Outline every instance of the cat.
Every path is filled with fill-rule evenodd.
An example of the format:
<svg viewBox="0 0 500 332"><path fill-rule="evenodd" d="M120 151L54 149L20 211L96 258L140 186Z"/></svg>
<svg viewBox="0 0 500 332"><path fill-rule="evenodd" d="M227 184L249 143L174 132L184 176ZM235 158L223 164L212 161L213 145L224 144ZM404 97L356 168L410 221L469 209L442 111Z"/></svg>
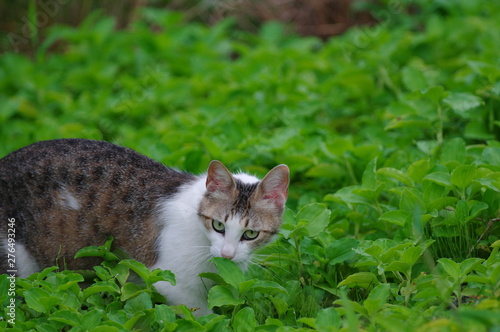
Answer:
<svg viewBox="0 0 500 332"><path fill-rule="evenodd" d="M110 235L114 238L114 244L151 269L159 268L172 271L176 275L177 285L173 286L166 282L156 283L157 290L166 296L168 304L183 304L192 308L198 308L197 316L211 312L207 306L207 285L198 275L203 272L217 272L209 258L222 257L232 260L243 268L249 263L252 251L269 242L280 229L282 215L288 195L289 170L286 165L277 165L261 180L245 173L233 174L219 161L211 161L207 173L199 176L169 168L128 148L107 142L82 139L58 139L38 142L13 152L0 160L0 240L2 257L7 257L9 246L8 239L11 225L15 232L15 253L17 276L25 277L46 267L59 264L61 268L76 269L90 269L100 261L89 258L74 259L75 252L84 247L103 244ZM7 259L0 261L0 274L13 269L7 265Z"/></svg>

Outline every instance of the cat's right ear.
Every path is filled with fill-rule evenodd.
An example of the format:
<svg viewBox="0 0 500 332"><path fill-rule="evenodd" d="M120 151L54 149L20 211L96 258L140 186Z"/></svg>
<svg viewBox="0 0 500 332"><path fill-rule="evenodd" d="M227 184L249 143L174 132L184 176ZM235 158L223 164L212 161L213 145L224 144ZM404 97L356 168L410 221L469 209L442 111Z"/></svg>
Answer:
<svg viewBox="0 0 500 332"><path fill-rule="evenodd" d="M236 185L232 175L226 167L220 162L214 159L210 164L208 168L206 184L206 188L209 193L217 193L221 194L230 195L235 189Z"/></svg>

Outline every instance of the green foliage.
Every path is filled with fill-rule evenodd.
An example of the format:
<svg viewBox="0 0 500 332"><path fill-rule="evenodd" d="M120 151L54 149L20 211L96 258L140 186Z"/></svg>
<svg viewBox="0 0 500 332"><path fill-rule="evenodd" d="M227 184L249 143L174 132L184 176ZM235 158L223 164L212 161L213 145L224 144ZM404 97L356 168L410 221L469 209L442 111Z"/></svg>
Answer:
<svg viewBox="0 0 500 332"><path fill-rule="evenodd" d="M280 162L288 164L292 172L290 195L282 229L273 243L259 251L255 261L244 274L229 260L214 258L219 274L202 274L217 283L209 292L209 305L216 313L197 319L187 307L168 307L153 286L159 280L175 283L175 276L167 271L148 271L143 265L110 250L110 243L82 250L79 255L102 257L105 261L94 269L88 288L80 287L88 272L47 269L17 282L17 330L52 331L58 330L123 331L131 330L260 331L455 330L496 331L500 325L500 225L499 220L500 186L500 7L496 1L399 1L379 1L373 12L380 25L349 30L346 34L326 41L287 35L280 24L266 24L257 35L235 30L230 19L211 27L184 23L180 14L150 9L142 11L134 25L125 31L115 31L113 19L93 15L78 28L56 27L32 59L10 52L0 57L0 156L35 141L63 137L104 139L128 146L166 164L193 172L204 172L211 159L223 160L229 167L261 175ZM0 277L0 302L7 311L9 279ZM137 283L129 281L131 273L141 280ZM4 319L0 326L11 327Z"/></svg>

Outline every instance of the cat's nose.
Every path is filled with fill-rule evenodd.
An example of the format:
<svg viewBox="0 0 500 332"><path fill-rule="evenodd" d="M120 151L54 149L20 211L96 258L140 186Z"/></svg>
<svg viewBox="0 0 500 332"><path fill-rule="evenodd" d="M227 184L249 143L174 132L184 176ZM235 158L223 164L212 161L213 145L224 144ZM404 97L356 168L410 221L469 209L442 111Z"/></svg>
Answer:
<svg viewBox="0 0 500 332"><path fill-rule="evenodd" d="M221 256L228 259L233 259L235 255L236 250L235 249L233 246L229 245L225 244L227 245L224 245L221 251Z"/></svg>

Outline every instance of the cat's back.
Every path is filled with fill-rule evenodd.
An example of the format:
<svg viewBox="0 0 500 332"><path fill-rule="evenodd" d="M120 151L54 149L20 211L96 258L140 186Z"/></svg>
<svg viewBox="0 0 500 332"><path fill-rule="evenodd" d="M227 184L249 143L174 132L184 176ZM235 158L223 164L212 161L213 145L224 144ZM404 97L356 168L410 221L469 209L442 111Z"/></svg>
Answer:
<svg viewBox="0 0 500 332"><path fill-rule="evenodd" d="M128 249L136 259L148 262L154 260L153 245L160 226L155 219L155 207L159 198L168 197L176 193L182 185L195 179L193 175L168 168L157 162L130 149L106 142L82 139L61 139L38 142L13 152L0 160L0 218L16 218L17 239L27 246L38 261L48 260L58 255L70 260L78 248L89 245L101 245L109 235L114 237L117 244ZM60 248L54 248L55 243L63 244Z"/></svg>

